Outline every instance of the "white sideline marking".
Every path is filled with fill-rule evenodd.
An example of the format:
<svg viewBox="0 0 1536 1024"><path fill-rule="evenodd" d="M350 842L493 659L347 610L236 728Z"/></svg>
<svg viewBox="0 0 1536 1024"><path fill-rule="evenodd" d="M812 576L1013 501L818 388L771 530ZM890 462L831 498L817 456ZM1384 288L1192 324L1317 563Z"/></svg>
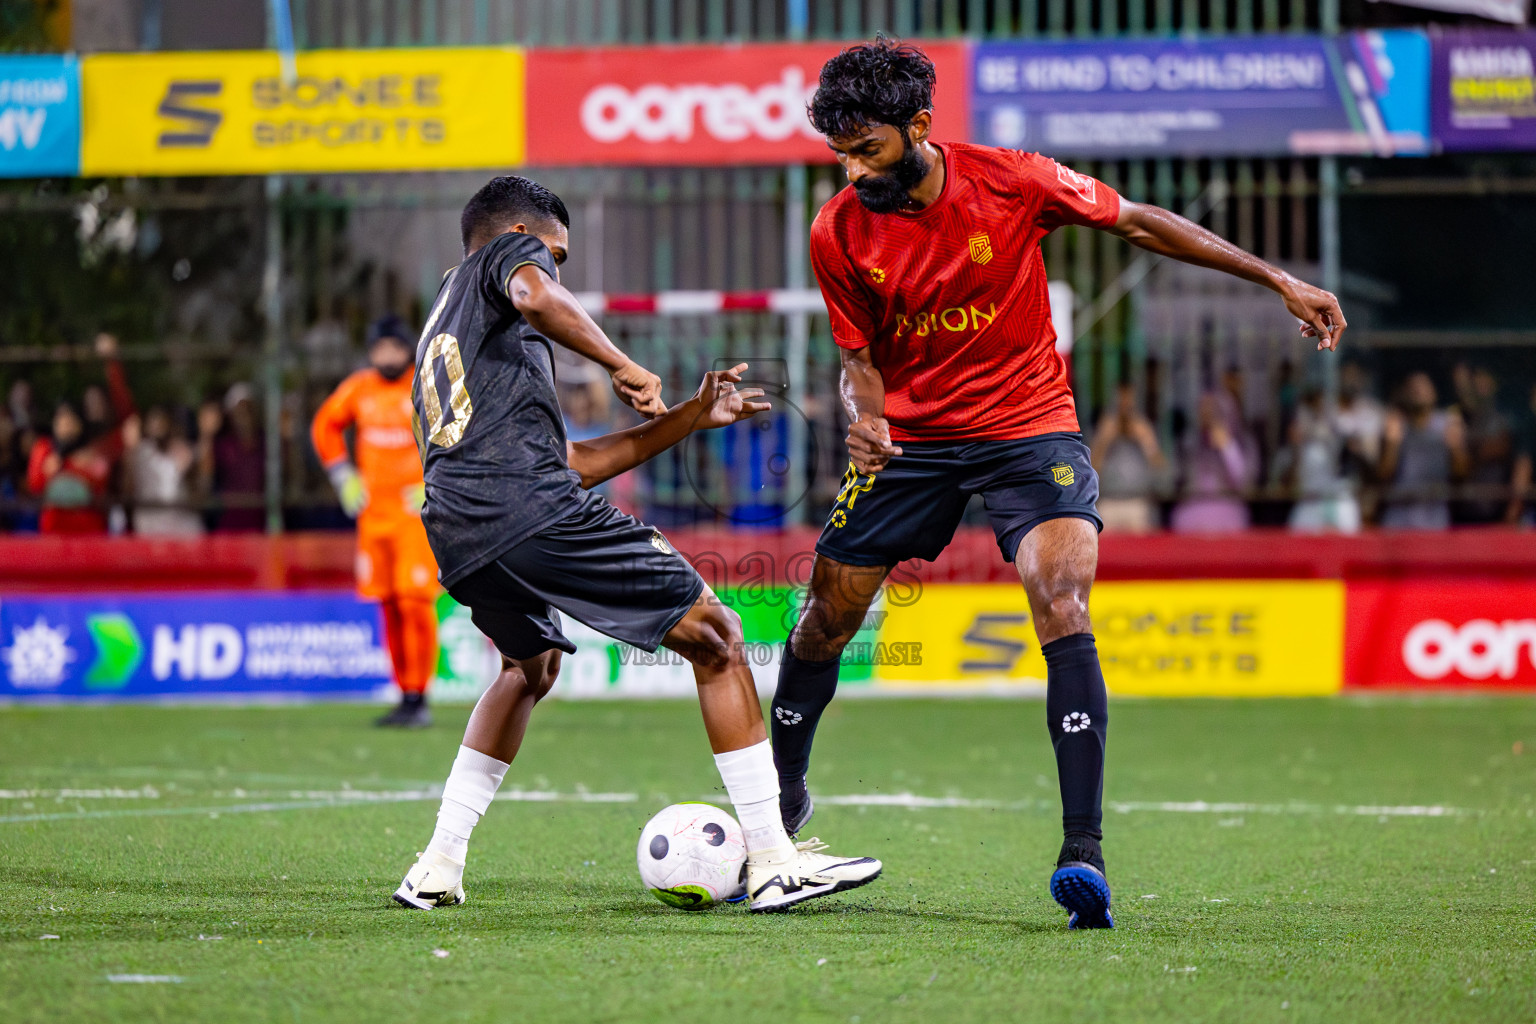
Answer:
<svg viewBox="0 0 1536 1024"><path fill-rule="evenodd" d="M107 981L115 983L134 983L145 984L168 983L176 984L184 981L183 977L172 975L120 974L108 974Z"/></svg>
<svg viewBox="0 0 1536 1024"><path fill-rule="evenodd" d="M1376 806L1372 805L1336 805L1331 807L1315 804L1294 803L1282 804L1210 803L1203 801L1188 802L1109 802L1108 807L1118 813L1128 813L1138 811L1227 814L1234 813L1291 814L1303 815L1332 814L1351 816L1382 817L1455 817L1473 813L1465 809L1439 805Z"/></svg>
<svg viewBox="0 0 1536 1024"><path fill-rule="evenodd" d="M10 790L0 789L0 799L14 799L19 800L36 799L155 799L161 796L160 792L152 786L147 785L138 789L109 788L105 789L40 789Z"/></svg>
<svg viewBox="0 0 1536 1024"><path fill-rule="evenodd" d="M0 824L121 817L211 815L271 812L385 803L438 801L443 793L440 786L393 790L341 790L215 791L206 796L246 800L255 796L268 799L224 805L17 814L0 816ZM1476 811L1442 805L1327 805L1304 803L1252 803L1189 801L1110 801L1107 808L1121 814L1137 812L1215 814L1322 815L1434 818L1466 816ZM1023 801L922 796L908 792L816 796L817 802L827 806L871 807L913 809L969 809L1022 811L1051 810L1055 802L1038 799ZM640 798L634 793L510 789L498 793L495 800L508 802L610 804L635 803ZM0 799L158 799L163 795L151 785L135 790L100 789L0 790ZM717 801L719 794L710 794L703 799Z"/></svg>
<svg viewBox="0 0 1536 1024"><path fill-rule="evenodd" d="M414 802L433 801L441 799L441 787L431 789L388 791L312 791L300 794L304 799L193 807L132 809L25 814L0 816L0 824L125 817L136 817L239 814L365 805L371 803ZM613 804L638 802L638 795L633 793L607 793L510 790L497 794L496 800L513 802Z"/></svg>

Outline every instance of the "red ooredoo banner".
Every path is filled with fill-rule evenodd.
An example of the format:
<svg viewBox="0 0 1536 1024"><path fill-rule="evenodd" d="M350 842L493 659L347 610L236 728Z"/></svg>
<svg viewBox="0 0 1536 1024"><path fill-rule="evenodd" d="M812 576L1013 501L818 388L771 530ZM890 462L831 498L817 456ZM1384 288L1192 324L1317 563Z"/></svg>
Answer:
<svg viewBox="0 0 1536 1024"><path fill-rule="evenodd" d="M527 61L528 162L537 165L642 164L669 165L759 165L832 162L833 157L805 115L805 106L815 89L821 65L840 50L838 42L720 46L660 46L529 51ZM937 67L935 137L940 140L967 139L966 101L968 85L965 43L957 42L919 43Z"/></svg>
<svg viewBox="0 0 1536 1024"><path fill-rule="evenodd" d="M1456 687L1536 688L1536 583L1492 581L1472 582L1394 580L1348 584L1346 593L1345 684L1352 687Z"/></svg>

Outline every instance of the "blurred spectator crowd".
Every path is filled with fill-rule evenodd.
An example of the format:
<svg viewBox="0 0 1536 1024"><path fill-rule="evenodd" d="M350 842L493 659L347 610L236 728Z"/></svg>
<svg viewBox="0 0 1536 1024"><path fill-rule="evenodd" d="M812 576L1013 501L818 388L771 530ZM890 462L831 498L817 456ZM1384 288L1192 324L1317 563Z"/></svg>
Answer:
<svg viewBox="0 0 1536 1024"><path fill-rule="evenodd" d="M1120 386L1115 406L1100 416L1091 439L1092 456L1101 478L1100 510L1107 531L1146 532L1164 527L1178 533L1229 532L1254 526L1257 508L1285 508L1284 523L1297 532L1355 532L1372 524L1383 529L1441 530L1460 525L1536 525L1533 515L1532 464L1536 454L1536 387L1506 408L1496 376L1486 367L1458 363L1451 374L1453 393L1444 401L1429 373L1414 372L1401 379L1385 403L1373 393L1368 375L1358 363L1340 365L1337 400L1330 405L1322 389L1279 389L1280 443L1265 448L1260 420L1245 411L1242 374L1232 369L1200 397L1195 415L1166 443L1138 403L1131 385Z"/></svg>
<svg viewBox="0 0 1536 1024"><path fill-rule="evenodd" d="M1460 525L1536 525L1532 467L1536 452L1536 392L1510 396L1487 367L1458 363L1450 376L1451 394L1442 395L1426 372L1410 373L1381 398L1362 365L1340 364L1336 402L1319 388L1301 389L1282 381L1276 393L1280 429L1274 430L1275 409L1245 410L1243 374L1228 369L1189 412L1153 418L1131 384L1123 385L1088 437L1101 484L1100 512L1109 532L1226 532L1279 524L1304 532L1354 532L1365 528L1438 530ZM267 438L252 387L241 382L194 407L137 406L111 335L101 334L94 344L100 362L76 400L61 401L44 411L27 379L12 379L0 412L0 531L70 534L103 533L192 536L208 532L254 532L266 529ZM309 413L299 395L288 395L280 414L283 526L289 529L346 527L307 441ZM562 350L557 375L570 438L583 440L623 426L604 373ZM648 507L645 471L605 484L610 499L642 515L665 511ZM829 437L842 428L829 422L813 429ZM808 523L825 510L806 508Z"/></svg>
<svg viewBox="0 0 1536 1024"><path fill-rule="evenodd" d="M10 531L61 534L133 533L163 536L194 536L209 531L248 532L264 530L265 442L251 387L236 383L220 399L206 401L193 411L157 405L139 410L117 354L117 339L103 333L94 340L105 383L88 385L76 400L61 400L44 413L26 378L12 381L0 412L0 528Z"/></svg>

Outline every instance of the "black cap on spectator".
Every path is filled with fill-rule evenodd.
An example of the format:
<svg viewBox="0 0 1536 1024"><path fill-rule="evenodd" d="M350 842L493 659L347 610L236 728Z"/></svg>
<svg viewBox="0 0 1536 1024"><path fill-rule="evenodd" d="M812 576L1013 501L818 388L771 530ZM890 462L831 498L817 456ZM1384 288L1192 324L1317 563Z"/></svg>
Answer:
<svg viewBox="0 0 1536 1024"><path fill-rule="evenodd" d="M414 333L403 318L395 314L387 314L370 325L366 339L367 347L371 348L383 338L397 338L410 347Z"/></svg>

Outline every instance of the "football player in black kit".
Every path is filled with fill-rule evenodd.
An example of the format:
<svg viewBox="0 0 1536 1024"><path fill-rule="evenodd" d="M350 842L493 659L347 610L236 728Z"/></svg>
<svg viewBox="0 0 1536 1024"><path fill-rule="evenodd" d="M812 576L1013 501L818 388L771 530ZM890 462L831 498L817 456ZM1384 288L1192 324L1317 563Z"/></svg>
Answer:
<svg viewBox="0 0 1536 1024"><path fill-rule="evenodd" d="M783 829L776 774L738 620L657 530L618 510L587 489L641 463L700 429L724 426L767 409L759 391L736 389L745 365L708 373L695 396L668 411L660 399L660 379L618 351L559 281L558 267L567 257L569 216L560 198L528 178L495 177L471 199L460 218L465 260L446 276L417 346L413 402L427 494L422 518L446 588L502 653L502 672L476 705L445 787L434 835L393 896L402 905L425 910L464 902L462 877L471 831L486 811L519 748L534 704L553 686L562 654L576 651L561 631L561 612L648 652L664 645L693 663L708 741L742 829L747 856L747 893L752 911L767 912L869 883L882 869L878 859L831 857L817 840L794 844ZM615 392L649 421L590 441L567 442L556 397L551 342L593 359L610 371Z"/></svg>

